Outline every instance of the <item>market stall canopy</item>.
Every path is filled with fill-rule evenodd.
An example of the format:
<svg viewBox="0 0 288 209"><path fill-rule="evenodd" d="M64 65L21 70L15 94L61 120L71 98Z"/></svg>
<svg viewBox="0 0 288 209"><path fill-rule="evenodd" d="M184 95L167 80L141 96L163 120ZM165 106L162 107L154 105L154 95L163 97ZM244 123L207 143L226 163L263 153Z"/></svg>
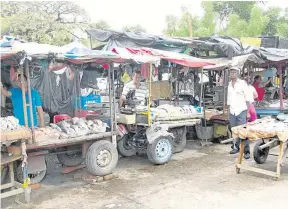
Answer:
<svg viewBox="0 0 288 209"><path fill-rule="evenodd" d="M101 42L107 42L105 47L102 49L107 50L111 50L114 48L122 48L126 47L137 48L145 47L163 50L168 51L178 52L182 52L186 50L186 47L189 42L183 40L162 36L153 35L141 32L137 33L132 32L128 31L124 32L119 32L110 30L92 29L87 29L87 33L94 39Z"/></svg>
<svg viewBox="0 0 288 209"><path fill-rule="evenodd" d="M288 60L288 50L286 49L268 48L264 48L260 47L262 48L256 49L255 48L254 53L261 58L267 61L276 62L287 62Z"/></svg>
<svg viewBox="0 0 288 209"><path fill-rule="evenodd" d="M174 52L171 52L160 50L148 48L113 48L112 51L118 54L122 57L132 57L133 60L137 62L147 63L151 63L160 62L161 59L166 60L170 62L189 67L193 68L197 68L215 64L215 63L211 61L207 61L203 59L196 58L188 55ZM148 60L151 59L150 61Z"/></svg>
<svg viewBox="0 0 288 209"><path fill-rule="evenodd" d="M221 70L226 68L230 66L237 67L241 69L242 69L245 63L248 62L255 64L261 64L266 62L254 54L245 54L247 55L236 56L231 59L225 58L207 59L205 59L205 60L216 63L215 65L206 66L205 65L204 70Z"/></svg>

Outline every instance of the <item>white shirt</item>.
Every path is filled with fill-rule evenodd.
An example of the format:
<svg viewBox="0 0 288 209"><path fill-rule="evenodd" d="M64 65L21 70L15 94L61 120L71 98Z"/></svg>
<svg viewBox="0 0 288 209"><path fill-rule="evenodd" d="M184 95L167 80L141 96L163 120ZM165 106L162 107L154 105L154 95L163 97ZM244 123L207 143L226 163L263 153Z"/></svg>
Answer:
<svg viewBox="0 0 288 209"><path fill-rule="evenodd" d="M249 89L247 84L246 81L239 79L238 78L234 85L234 88L232 85L232 81L230 81L228 88L227 101L227 105L230 105L230 113L233 115L238 116L239 114L245 110L247 110L247 103L245 102L250 102L249 93Z"/></svg>
<svg viewBox="0 0 288 209"><path fill-rule="evenodd" d="M255 86L249 85L248 86L248 98L249 102L253 103L255 101L254 94L256 93L257 95L257 92L255 88L253 87Z"/></svg>
<svg viewBox="0 0 288 209"><path fill-rule="evenodd" d="M122 95L126 97L129 91L134 90L135 90L135 95L136 99L141 101L141 104L144 104L145 102L145 98L148 97L148 91L147 87L144 83L140 83L140 84L139 88L136 88L136 86L133 81L131 81L129 82L125 84L124 83L124 87L123 90Z"/></svg>

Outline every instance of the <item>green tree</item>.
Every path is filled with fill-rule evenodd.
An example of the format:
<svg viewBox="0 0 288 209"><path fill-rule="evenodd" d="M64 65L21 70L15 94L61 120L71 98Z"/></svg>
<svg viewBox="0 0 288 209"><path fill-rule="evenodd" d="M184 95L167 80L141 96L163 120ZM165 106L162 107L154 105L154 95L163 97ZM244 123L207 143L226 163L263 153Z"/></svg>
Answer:
<svg viewBox="0 0 288 209"><path fill-rule="evenodd" d="M253 7L256 3L255 1L214 1L213 4L214 11L219 14L220 20L221 23L225 22L229 17L230 14L232 13L237 14L240 18L242 20L249 21L250 17L250 14Z"/></svg>
<svg viewBox="0 0 288 209"><path fill-rule="evenodd" d="M1 2L1 28L2 34L9 34L23 39L29 41L59 45L67 44L77 37L77 30L87 24L89 19L85 11L80 7L74 3L65 1L41 2L36 1L34 2Z"/></svg>
<svg viewBox="0 0 288 209"><path fill-rule="evenodd" d="M248 23L244 20L241 19L238 14L231 13L228 18L229 22L228 23L227 28L225 32L222 31L223 36L224 34L229 36L238 38L243 37L245 37L247 34Z"/></svg>
<svg viewBox="0 0 288 209"><path fill-rule="evenodd" d="M110 29L110 25L105 21L103 20L101 20L97 22L93 22L88 25L89 28L96 29L103 29L101 30L106 29Z"/></svg>
<svg viewBox="0 0 288 209"><path fill-rule="evenodd" d="M247 33L248 31L247 35L251 37L256 37L261 35L269 22L269 19L266 15L265 17L263 11L259 7L255 5L252 9L251 11L249 23Z"/></svg>
<svg viewBox="0 0 288 209"><path fill-rule="evenodd" d="M124 26L122 30L125 32L127 31L128 33L128 31L138 33L142 32L146 32L146 29L144 28L140 25L135 25L133 26Z"/></svg>
<svg viewBox="0 0 288 209"><path fill-rule="evenodd" d="M275 35L277 32L277 22L279 22L280 13L282 9L278 7L270 7L272 8L268 8L268 10L264 12L264 16L269 18L269 21L264 30L262 34L263 35Z"/></svg>
<svg viewBox="0 0 288 209"><path fill-rule="evenodd" d="M209 1L204 1L201 3L203 10L204 8L204 16L201 22L202 22L202 27L206 29L207 29L208 34L206 35L211 35L215 32L215 28L216 24L215 23L216 19L216 15L214 11L213 2Z"/></svg>

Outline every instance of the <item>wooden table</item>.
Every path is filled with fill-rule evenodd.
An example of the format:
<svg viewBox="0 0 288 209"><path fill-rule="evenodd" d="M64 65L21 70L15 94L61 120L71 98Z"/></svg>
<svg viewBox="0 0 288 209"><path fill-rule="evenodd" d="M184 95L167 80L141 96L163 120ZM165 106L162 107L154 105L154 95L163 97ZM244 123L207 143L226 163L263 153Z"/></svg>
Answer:
<svg viewBox="0 0 288 209"><path fill-rule="evenodd" d="M22 130L18 130L6 132L1 132L1 144L9 143L10 142L21 141L21 154L19 155L10 155L6 153L1 156L1 167L8 164L10 181L11 182L1 185L1 199L16 195L23 193L25 194L25 200L27 203L30 202L30 194L31 190L28 184L27 179L29 179L25 175L25 174L27 170L27 163L26 144L26 140L30 140L32 138L32 134L30 130L31 129L20 129ZM24 169L23 175L24 173L24 184L18 183L20 182L15 181L14 174L14 167L13 165L15 161L20 160L20 159L24 160L25 164ZM3 192L2 191L2 190L7 189L8 189L11 188L11 190Z"/></svg>
<svg viewBox="0 0 288 209"><path fill-rule="evenodd" d="M240 144L240 151L238 157L238 161L236 165L236 172L239 173L241 169L259 173L270 176L274 177L278 180L281 175L281 169L284 160L288 154L288 130L285 124L270 118L263 118L251 123L246 124L241 126L234 127L232 128L233 138L239 137L241 141ZM277 168L276 172L266 170L245 165L242 164L244 151L245 142L246 141L242 139L255 140L263 140L263 145L255 148L262 150L266 148L270 148L279 147L279 151L277 164ZM274 129L274 131L269 130L270 129L266 127L272 127L272 130ZM270 142L264 143L265 140ZM275 126L277 127L278 124L278 128L273 128Z"/></svg>

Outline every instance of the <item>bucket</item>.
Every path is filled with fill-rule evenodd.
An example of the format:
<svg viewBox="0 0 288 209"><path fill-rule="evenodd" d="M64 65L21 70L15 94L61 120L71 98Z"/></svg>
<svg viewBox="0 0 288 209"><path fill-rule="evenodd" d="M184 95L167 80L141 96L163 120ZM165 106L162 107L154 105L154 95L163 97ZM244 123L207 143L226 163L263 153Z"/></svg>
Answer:
<svg viewBox="0 0 288 209"><path fill-rule="evenodd" d="M195 127L197 135L198 138L202 140L206 140L205 139L209 140L213 139L214 130L213 126L206 126L206 129L204 126L197 124Z"/></svg>

